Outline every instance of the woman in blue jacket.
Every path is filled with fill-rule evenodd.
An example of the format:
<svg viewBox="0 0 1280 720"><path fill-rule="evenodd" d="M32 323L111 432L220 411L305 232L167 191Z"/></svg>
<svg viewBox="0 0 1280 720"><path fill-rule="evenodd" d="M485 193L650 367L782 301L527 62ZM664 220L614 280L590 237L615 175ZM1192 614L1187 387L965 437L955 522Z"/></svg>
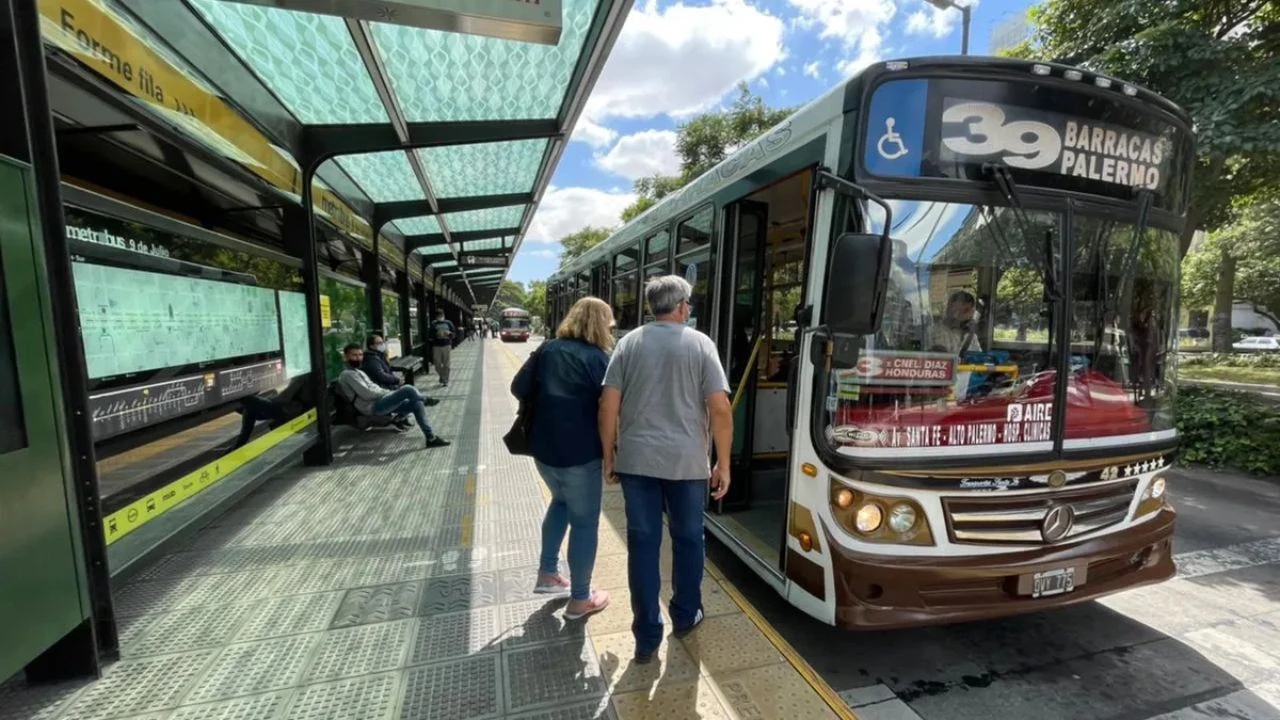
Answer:
<svg viewBox="0 0 1280 720"><path fill-rule="evenodd" d="M597 537L602 498L602 449L598 429L598 405L613 340L612 334L613 318L609 305L597 297L585 297L576 302L556 331L556 338L545 343L517 374L510 390L520 401L536 396L531 442L536 467L553 496L543 521L540 568L534 591L538 593L562 593L568 589L572 598L565 611L565 619L574 620L604 609L610 600L607 591L592 591L590 584L597 548ZM566 580L559 572L558 555L565 533L569 531L568 562L570 580Z"/></svg>

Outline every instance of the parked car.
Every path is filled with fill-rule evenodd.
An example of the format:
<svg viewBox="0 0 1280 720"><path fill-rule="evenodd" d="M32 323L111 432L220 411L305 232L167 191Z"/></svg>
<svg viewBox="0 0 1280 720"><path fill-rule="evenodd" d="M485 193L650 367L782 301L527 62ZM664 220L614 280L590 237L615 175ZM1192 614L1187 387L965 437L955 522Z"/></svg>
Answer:
<svg viewBox="0 0 1280 720"><path fill-rule="evenodd" d="M1240 352L1280 352L1280 338L1274 337L1266 337L1259 336L1244 338L1232 345L1233 350Z"/></svg>

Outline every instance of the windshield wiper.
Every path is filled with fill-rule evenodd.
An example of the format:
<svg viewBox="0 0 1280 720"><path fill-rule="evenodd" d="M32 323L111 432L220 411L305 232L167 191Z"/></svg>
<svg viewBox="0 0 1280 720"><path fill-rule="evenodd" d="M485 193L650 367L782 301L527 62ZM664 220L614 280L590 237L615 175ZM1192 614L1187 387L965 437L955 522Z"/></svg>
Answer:
<svg viewBox="0 0 1280 720"><path fill-rule="evenodd" d="M1148 190L1142 189L1137 191L1139 199L1138 213L1131 243L1127 251L1120 278L1121 284L1121 296L1120 317L1127 317L1131 309L1134 286L1133 273L1135 269L1138 254L1145 242L1150 212L1153 203L1154 195Z"/></svg>
<svg viewBox="0 0 1280 720"><path fill-rule="evenodd" d="M1034 228L1026 213L1014 180L1007 166L994 163L985 163L984 170L989 174L1009 206L1021 233L1027 258L1033 261L1037 254L1036 249L1029 241L1034 234ZM1044 254L1043 260L1044 264L1043 270L1046 300L1055 301L1060 298L1060 278L1058 272L1059 264L1055 258L1052 227L1045 230L1045 240L1041 250Z"/></svg>

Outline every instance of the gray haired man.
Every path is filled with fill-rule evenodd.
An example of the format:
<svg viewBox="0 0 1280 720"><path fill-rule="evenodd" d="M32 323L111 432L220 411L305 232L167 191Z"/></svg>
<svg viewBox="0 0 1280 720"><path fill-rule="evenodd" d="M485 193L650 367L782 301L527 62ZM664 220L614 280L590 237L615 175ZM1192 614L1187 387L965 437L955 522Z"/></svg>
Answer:
<svg viewBox="0 0 1280 720"><path fill-rule="evenodd" d="M645 286L645 298L655 320L625 335L615 347L607 370L600 405L599 425L604 451L605 480L622 483L627 523L628 567L637 663L649 663L664 636L659 606L660 580L659 557L664 506L668 515L673 557L673 596L669 608L677 638L690 632L703 618L700 589L704 559L703 516L710 478L711 498L722 499L730 485L729 461L733 435L728 383L713 340L686 324L691 312L691 284L679 276L671 275L653 279ZM714 441L718 465L710 468L708 428Z"/></svg>

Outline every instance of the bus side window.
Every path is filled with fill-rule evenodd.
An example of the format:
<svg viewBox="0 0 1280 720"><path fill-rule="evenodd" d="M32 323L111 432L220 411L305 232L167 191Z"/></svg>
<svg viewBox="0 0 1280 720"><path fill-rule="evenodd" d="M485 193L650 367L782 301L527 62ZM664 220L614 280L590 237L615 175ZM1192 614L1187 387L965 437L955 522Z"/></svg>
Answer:
<svg viewBox="0 0 1280 720"><path fill-rule="evenodd" d="M676 235L674 274L684 277L693 287L691 300L692 312L689 323L703 333L711 334L711 294L714 288L714 266L712 262L711 244L714 209L708 204L688 219L679 224Z"/></svg>

